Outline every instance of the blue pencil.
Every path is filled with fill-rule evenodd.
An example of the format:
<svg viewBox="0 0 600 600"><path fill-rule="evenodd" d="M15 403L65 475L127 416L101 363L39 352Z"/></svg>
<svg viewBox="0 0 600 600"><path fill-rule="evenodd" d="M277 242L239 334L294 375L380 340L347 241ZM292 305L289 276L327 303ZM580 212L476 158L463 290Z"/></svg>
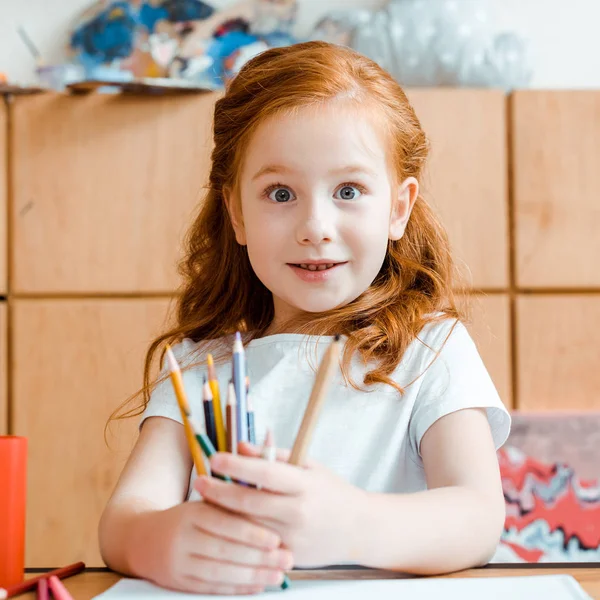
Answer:
<svg viewBox="0 0 600 600"><path fill-rule="evenodd" d="M246 374L245 355L240 332L236 332L233 348L233 375L232 377L236 394L237 404L237 413L238 441L248 442L248 432L246 384Z"/></svg>

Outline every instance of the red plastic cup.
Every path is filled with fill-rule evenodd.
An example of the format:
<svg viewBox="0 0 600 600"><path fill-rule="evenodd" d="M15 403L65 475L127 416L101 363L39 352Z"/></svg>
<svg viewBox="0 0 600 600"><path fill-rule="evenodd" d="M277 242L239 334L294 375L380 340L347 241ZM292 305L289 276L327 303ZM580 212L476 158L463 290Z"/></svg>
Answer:
<svg viewBox="0 0 600 600"><path fill-rule="evenodd" d="M21 582L24 578L25 542L26 490L27 464L27 438L16 436L0 436L0 589Z"/></svg>

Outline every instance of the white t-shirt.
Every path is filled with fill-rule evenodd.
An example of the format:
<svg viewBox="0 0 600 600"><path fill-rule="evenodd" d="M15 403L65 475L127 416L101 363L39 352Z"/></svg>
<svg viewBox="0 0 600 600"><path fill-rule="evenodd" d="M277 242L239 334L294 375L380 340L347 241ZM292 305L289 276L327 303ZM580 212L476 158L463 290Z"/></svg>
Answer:
<svg viewBox="0 0 600 600"><path fill-rule="evenodd" d="M375 384L365 393L345 384L340 370L336 375L330 388L309 448L309 456L326 466L351 483L369 492L404 493L421 491L427 488L420 452L420 443L424 434L437 419L461 409L476 407L486 408L496 450L506 441L510 428L510 416L500 399L473 341L462 323L448 319L426 326L417 340L410 345L392 376L406 390L403 396L387 384ZM272 429L278 448L292 448L315 378L315 370L332 338L291 334L277 334L251 341L245 347L248 373L251 385L250 393L255 415L256 441L261 445L268 427ZM182 422L171 383L168 379L156 386L141 419L159 415ZM198 418L202 418L202 378L206 371L205 366L196 366L183 373L184 383L192 411ZM200 362L205 365L206 344L197 344L188 339L172 348L181 365ZM224 412L227 385L231 376L231 363L216 365ZM366 367L356 356L351 364L351 373L355 382L361 386ZM232 339L219 341L232 347ZM191 481L197 476L192 472Z"/></svg>

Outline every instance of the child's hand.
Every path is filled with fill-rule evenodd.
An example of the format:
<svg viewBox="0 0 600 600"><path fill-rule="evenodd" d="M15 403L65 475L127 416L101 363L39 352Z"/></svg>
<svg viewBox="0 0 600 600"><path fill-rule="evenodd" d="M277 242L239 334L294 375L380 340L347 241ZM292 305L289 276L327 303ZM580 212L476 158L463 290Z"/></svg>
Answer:
<svg viewBox="0 0 600 600"><path fill-rule="evenodd" d="M181 504L170 509L146 514L140 523L139 546L136 559L136 570L141 576L152 580L161 586L193 593L212 594L248 594L261 592L268 586L276 586L282 582L284 571L292 567L293 559L290 551L279 548L282 539L273 530L213 505L200 501Z"/></svg>
<svg viewBox="0 0 600 600"><path fill-rule="evenodd" d="M260 448L241 443L238 450L243 456L217 452L211 459L211 469L218 473L230 475L233 479L257 485L260 489L229 484L214 478L200 477L194 485L207 502L249 517L279 532L284 545L292 551L295 565L302 567L317 566L349 561L356 553L358 541L354 536L364 504L366 493L342 480L323 467L311 462L305 469L280 462L288 460L289 452L278 450L278 462L270 463L260 458Z"/></svg>

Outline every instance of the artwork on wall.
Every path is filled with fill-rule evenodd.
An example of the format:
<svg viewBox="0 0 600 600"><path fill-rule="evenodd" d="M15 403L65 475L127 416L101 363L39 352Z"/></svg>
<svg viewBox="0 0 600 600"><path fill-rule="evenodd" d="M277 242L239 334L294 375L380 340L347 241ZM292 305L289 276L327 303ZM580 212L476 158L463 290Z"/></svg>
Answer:
<svg viewBox="0 0 600 600"><path fill-rule="evenodd" d="M217 10L210 3L199 0L101 0L82 15L71 33L69 44L73 59L83 66L87 79L122 79L156 77L166 77L190 80L207 89L217 89L237 73L243 64L252 57L268 48L292 44L296 41L291 32L295 21L297 0L244 0L227 9Z"/></svg>

